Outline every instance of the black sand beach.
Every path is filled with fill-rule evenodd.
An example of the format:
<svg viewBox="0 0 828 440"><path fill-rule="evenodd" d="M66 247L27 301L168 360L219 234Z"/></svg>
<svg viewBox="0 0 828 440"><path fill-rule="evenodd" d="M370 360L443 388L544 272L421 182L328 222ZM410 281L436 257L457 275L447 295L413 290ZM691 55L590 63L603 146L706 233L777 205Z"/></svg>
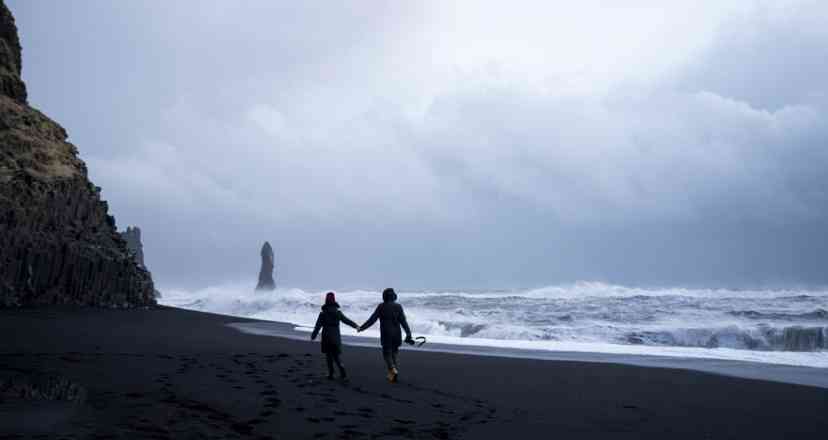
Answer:
<svg viewBox="0 0 828 440"><path fill-rule="evenodd" d="M405 351L401 359L401 384L387 384L379 350L362 347L345 347L344 359L352 379L347 383L327 381L318 343L244 334L224 324L244 319L160 307L142 310L114 310L53 308L0 311L0 397L0 438L355 438L432 438L499 439L515 436L554 438L823 438L828 430L828 389L737 378L684 370L599 363L502 358L428 352Z"/></svg>

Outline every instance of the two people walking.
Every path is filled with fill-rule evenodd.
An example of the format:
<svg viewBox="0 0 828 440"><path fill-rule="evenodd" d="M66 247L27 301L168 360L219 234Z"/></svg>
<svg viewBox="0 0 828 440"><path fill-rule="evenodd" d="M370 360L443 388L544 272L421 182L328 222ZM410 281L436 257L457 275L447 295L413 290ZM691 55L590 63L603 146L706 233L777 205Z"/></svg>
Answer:
<svg viewBox="0 0 828 440"><path fill-rule="evenodd" d="M380 330L382 351L387 370L387 379L392 383L396 382L399 374L397 361L399 349L403 341L401 327L406 333L405 342L410 344L414 343L408 323L402 306L396 302L397 296L393 288L386 288L382 294L383 302L378 305L369 319L359 327L343 314L333 292L328 292L310 339L315 340L320 331L322 332L321 349L325 355L328 368L328 379L334 379L334 363L339 370L341 379L347 379L347 374L341 359L342 346L339 325L341 321L360 332L370 328L378 319L380 323Z"/></svg>

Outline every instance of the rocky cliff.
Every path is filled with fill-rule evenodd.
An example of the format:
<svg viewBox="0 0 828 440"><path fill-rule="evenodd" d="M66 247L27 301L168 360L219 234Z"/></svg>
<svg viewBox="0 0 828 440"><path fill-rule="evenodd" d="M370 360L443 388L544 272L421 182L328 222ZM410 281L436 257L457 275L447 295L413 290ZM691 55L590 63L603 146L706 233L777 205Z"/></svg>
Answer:
<svg viewBox="0 0 828 440"><path fill-rule="evenodd" d="M153 284L149 273L137 264L116 229L114 218L108 214L107 203L100 198L100 190L88 180L85 164L80 160L75 146L67 142L67 134L61 126L28 105L25 85L21 79L21 49L14 19L4 2L0 0L0 307L47 304L75 304L109 306L128 306L154 304Z"/></svg>
<svg viewBox="0 0 828 440"><path fill-rule="evenodd" d="M274 253L269 242L265 242L261 250L261 257L262 261L260 270L259 279L256 290L274 290L276 286L273 276L274 264Z"/></svg>

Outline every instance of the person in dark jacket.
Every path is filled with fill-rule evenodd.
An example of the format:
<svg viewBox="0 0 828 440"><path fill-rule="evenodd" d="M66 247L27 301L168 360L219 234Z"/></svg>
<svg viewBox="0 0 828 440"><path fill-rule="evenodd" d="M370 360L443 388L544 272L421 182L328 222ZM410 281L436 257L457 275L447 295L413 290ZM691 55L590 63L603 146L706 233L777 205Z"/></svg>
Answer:
<svg viewBox="0 0 828 440"><path fill-rule="evenodd" d="M334 379L334 362L339 370L340 376L343 380L347 378L347 374L341 359L342 344L339 325L342 321L356 330L358 328L356 324L345 316L340 310L340 305L336 302L334 292L328 292L325 299L325 303L322 307L311 336L311 340L315 340L321 328L321 350L326 356L326 361L328 369L328 379Z"/></svg>
<svg viewBox="0 0 828 440"><path fill-rule="evenodd" d="M383 303L379 304L370 318L363 324L359 327L358 331L363 331L369 328L379 319L382 351L388 372L387 377L390 382L396 382L398 374L397 361L398 352L402 342L401 327L406 333L405 343L414 344L408 323L402 306L396 302L397 296L395 292L392 288L387 288L382 292Z"/></svg>

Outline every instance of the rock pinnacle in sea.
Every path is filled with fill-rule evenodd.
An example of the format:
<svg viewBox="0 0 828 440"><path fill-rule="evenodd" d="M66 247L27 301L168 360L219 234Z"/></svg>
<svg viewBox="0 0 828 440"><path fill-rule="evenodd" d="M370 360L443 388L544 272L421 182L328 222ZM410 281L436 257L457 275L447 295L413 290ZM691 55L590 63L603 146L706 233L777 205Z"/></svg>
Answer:
<svg viewBox="0 0 828 440"><path fill-rule="evenodd" d="M273 275L274 265L274 253L269 242L265 242L261 250L261 257L262 261L259 275L259 279L256 290L274 290L276 286Z"/></svg>

